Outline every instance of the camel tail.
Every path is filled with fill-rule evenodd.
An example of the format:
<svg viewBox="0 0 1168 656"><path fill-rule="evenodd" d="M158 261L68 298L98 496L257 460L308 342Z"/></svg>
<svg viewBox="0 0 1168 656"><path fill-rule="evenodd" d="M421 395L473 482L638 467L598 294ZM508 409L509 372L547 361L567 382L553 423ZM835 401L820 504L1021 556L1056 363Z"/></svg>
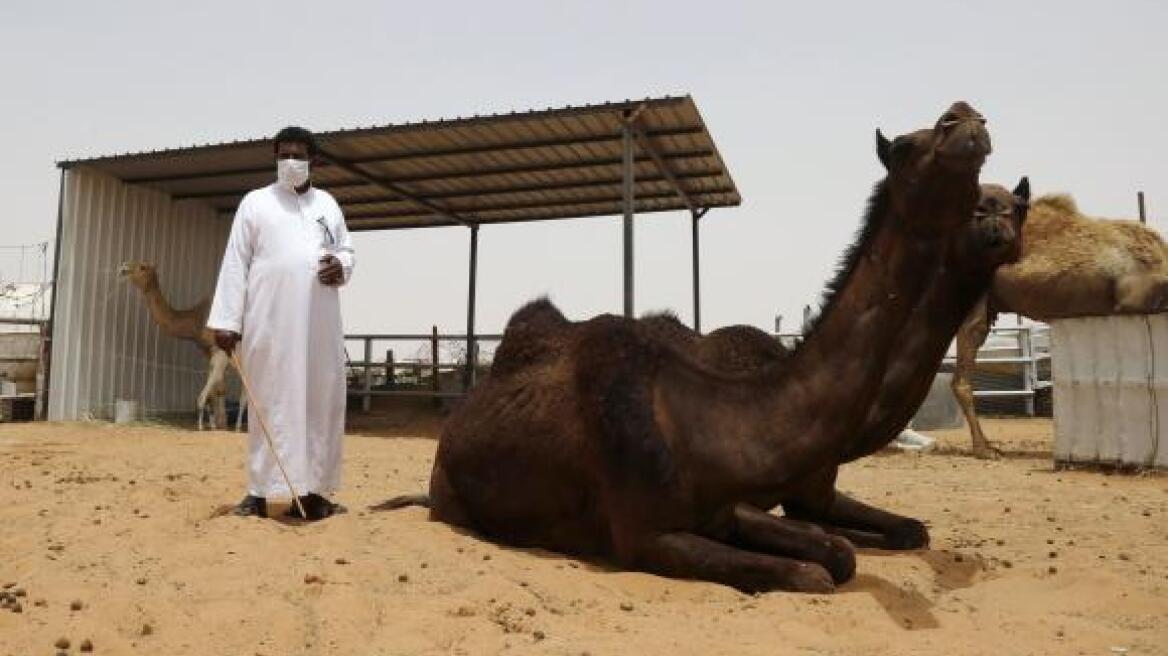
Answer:
<svg viewBox="0 0 1168 656"><path fill-rule="evenodd" d="M430 495L423 493L418 494L406 495L395 497L381 503L370 506L368 510L377 511L382 511L395 510L411 506L420 506L430 508L431 504Z"/></svg>

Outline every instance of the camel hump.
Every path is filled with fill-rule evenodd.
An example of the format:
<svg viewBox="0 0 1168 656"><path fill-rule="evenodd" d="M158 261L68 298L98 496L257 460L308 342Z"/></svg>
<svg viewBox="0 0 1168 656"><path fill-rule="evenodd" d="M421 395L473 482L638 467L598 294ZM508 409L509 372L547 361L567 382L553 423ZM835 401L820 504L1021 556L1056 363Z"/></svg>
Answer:
<svg viewBox="0 0 1168 656"><path fill-rule="evenodd" d="M560 310L546 297L541 297L528 302L513 314L506 325L505 332L510 332L514 330L521 330L561 327L569 323Z"/></svg>
<svg viewBox="0 0 1168 656"><path fill-rule="evenodd" d="M1037 199L1032 205L1032 209L1036 209L1040 207L1046 208L1052 212L1060 214L1075 216L1079 215L1079 210L1076 203L1070 194L1062 193L1045 195Z"/></svg>
<svg viewBox="0 0 1168 656"><path fill-rule="evenodd" d="M647 333L651 337L673 343L684 344L689 344L697 339L698 334L680 321L674 313L667 311L645 314L639 321Z"/></svg>
<svg viewBox="0 0 1168 656"><path fill-rule="evenodd" d="M491 374L494 378L507 376L555 356L560 335L572 325L551 301L544 297L529 302L514 313L507 323L502 340L495 352Z"/></svg>

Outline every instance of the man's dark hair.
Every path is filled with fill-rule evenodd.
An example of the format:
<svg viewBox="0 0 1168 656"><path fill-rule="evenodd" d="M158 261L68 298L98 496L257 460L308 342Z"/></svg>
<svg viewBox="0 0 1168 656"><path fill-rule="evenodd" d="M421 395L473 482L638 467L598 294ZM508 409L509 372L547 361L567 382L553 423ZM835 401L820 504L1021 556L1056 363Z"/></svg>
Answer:
<svg viewBox="0 0 1168 656"><path fill-rule="evenodd" d="M315 138L311 131L301 127L295 126L290 126L282 129L276 134L273 143L274 150L277 150L280 143L298 143L303 144L306 148L309 156L317 154L317 147Z"/></svg>

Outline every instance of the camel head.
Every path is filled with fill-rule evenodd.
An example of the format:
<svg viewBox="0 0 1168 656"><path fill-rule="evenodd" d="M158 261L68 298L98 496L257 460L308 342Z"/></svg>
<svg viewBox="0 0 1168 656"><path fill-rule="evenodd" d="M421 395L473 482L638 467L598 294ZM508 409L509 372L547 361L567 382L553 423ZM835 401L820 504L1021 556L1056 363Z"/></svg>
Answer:
<svg viewBox="0 0 1168 656"><path fill-rule="evenodd" d="M119 275L126 279L138 289L144 292L151 288L157 287L157 277L156 268L154 264L137 261L127 261L122 264L119 269Z"/></svg>
<svg viewBox="0 0 1168 656"><path fill-rule="evenodd" d="M877 155L887 171L886 186L893 209L902 217L912 217L920 223L906 227L932 232L958 228L967 217L967 213L951 213L940 217L933 207L953 207L953 199L959 197L971 207L977 198L977 176L992 148L984 117L968 104L958 101L942 114L933 128L918 130L889 140L877 130Z"/></svg>
<svg viewBox="0 0 1168 656"><path fill-rule="evenodd" d="M1017 262L1022 252L1022 230L1029 208L1030 191L1028 178L1024 176L1012 192L997 184L981 184L977 207L964 231L959 234L958 247L959 259L962 264L972 269L991 270L1001 265Z"/></svg>

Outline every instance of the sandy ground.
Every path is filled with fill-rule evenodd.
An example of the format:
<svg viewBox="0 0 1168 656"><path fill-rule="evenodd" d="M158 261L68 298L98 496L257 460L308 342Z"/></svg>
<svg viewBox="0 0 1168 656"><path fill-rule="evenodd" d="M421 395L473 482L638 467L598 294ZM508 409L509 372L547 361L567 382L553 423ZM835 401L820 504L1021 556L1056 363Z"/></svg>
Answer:
<svg viewBox="0 0 1168 656"><path fill-rule="evenodd" d="M722 586L616 571L563 556L497 546L426 520L423 509L366 514L366 504L424 487L436 443L432 440L352 435L346 451L346 487L340 498L352 512L312 525L213 516L217 506L238 500L242 487L242 441L235 434L78 424L0 425L0 581L24 590L21 613L0 610L0 655L55 654L54 641L66 637L73 655L87 638L96 654L569 654L1168 654L1168 477L1053 470L1047 456L1052 430L1048 420L990 420L989 434L1024 455L987 463L966 457L964 431L940 433L945 449L933 454L881 454L844 469L842 488L931 523L931 549L899 554L861 552L856 579L827 597L777 593L749 596Z"/></svg>

